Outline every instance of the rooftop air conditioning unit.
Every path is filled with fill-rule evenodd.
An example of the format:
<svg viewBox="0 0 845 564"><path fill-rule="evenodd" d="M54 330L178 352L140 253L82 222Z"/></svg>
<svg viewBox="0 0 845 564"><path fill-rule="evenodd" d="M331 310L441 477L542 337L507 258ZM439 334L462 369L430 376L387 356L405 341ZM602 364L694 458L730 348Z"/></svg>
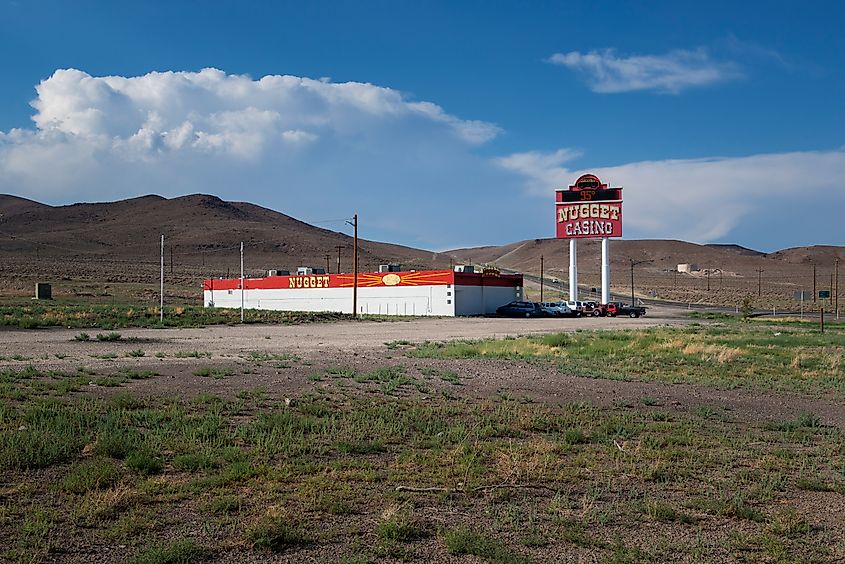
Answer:
<svg viewBox="0 0 845 564"><path fill-rule="evenodd" d="M268 271L267 276L287 276L291 273L287 270L277 269L271 269L269 270Z"/></svg>
<svg viewBox="0 0 845 564"><path fill-rule="evenodd" d="M309 267L306 267L302 266L297 268L297 275L309 275L313 274L313 269Z"/></svg>

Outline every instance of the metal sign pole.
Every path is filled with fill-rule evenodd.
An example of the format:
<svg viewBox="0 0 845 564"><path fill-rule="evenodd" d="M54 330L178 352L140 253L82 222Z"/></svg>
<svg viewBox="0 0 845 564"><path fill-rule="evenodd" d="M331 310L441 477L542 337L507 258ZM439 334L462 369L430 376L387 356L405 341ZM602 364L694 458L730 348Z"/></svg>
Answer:
<svg viewBox="0 0 845 564"><path fill-rule="evenodd" d="M601 239L601 258L602 280L601 303L606 304L610 303L610 269L609 246L609 238L606 237Z"/></svg>
<svg viewBox="0 0 845 564"><path fill-rule="evenodd" d="M243 242L241 242L240 247L240 275L241 297L241 322L244 323L244 276L243 255L244 251Z"/></svg>
<svg viewBox="0 0 845 564"><path fill-rule="evenodd" d="M578 290L577 286L578 282L577 267L577 254L576 239L572 238L569 241L569 257L570 261L569 268L569 289L570 301L578 301Z"/></svg>
<svg viewBox="0 0 845 564"><path fill-rule="evenodd" d="M544 257L545 256L541 255L540 260L540 302L544 302Z"/></svg>
<svg viewBox="0 0 845 564"><path fill-rule="evenodd" d="M160 276L160 323L163 323L163 315L164 293L164 236L162 233L161 238L161 250L160 257L161 261Z"/></svg>

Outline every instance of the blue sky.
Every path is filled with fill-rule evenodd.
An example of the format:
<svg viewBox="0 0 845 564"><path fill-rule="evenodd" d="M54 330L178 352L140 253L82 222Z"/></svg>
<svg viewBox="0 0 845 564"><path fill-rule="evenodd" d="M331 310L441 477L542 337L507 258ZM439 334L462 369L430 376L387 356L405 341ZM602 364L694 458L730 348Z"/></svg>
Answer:
<svg viewBox="0 0 845 564"><path fill-rule="evenodd" d="M364 237L435 249L554 236L554 191L588 170L625 188L624 237L736 243L766 251L806 244L845 244L841 218L845 203L845 73L844 9L836 2L581 3L503 2L53 2L0 0L0 190L53 204L109 200L149 193L171 196L200 191L253 202L335 230L344 226L327 220L360 213Z"/></svg>

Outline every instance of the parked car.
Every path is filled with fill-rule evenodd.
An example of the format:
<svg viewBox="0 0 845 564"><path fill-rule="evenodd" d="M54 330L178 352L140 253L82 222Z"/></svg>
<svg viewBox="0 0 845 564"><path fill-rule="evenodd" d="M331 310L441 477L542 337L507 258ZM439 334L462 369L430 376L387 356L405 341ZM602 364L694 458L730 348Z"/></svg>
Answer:
<svg viewBox="0 0 845 564"><path fill-rule="evenodd" d="M630 305L620 302L614 302L608 305L616 306L614 314L616 316L622 315L623 316L627 316L634 318L646 315L646 308L641 306Z"/></svg>
<svg viewBox="0 0 845 564"><path fill-rule="evenodd" d="M615 317L620 315L635 318L646 315L646 307L629 305L622 302L612 302L608 304L601 304L595 311L599 312L599 315Z"/></svg>
<svg viewBox="0 0 845 564"><path fill-rule="evenodd" d="M498 306L496 313L501 316L510 317L539 317L546 316L547 314L540 304L533 302L519 301L515 301L499 307Z"/></svg>
<svg viewBox="0 0 845 564"><path fill-rule="evenodd" d="M582 314L586 315L599 316L601 313L597 313L599 304L593 301L584 301L582 309Z"/></svg>
<svg viewBox="0 0 845 564"><path fill-rule="evenodd" d="M559 317L570 317L574 316L573 312L565 302L542 302L541 305L548 315Z"/></svg>
<svg viewBox="0 0 845 564"><path fill-rule="evenodd" d="M584 306L583 302L579 301L567 301L566 304L571 310L576 317L580 317L583 313Z"/></svg>

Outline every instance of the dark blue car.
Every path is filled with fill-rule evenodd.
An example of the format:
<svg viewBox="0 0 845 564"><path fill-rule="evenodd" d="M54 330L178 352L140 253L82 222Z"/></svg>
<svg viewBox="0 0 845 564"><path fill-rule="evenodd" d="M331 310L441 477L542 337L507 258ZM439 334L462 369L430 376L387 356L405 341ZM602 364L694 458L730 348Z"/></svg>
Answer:
<svg viewBox="0 0 845 564"><path fill-rule="evenodd" d="M499 307L498 306L496 313L501 316L510 317L542 317L548 315L538 303L522 301L515 301Z"/></svg>

